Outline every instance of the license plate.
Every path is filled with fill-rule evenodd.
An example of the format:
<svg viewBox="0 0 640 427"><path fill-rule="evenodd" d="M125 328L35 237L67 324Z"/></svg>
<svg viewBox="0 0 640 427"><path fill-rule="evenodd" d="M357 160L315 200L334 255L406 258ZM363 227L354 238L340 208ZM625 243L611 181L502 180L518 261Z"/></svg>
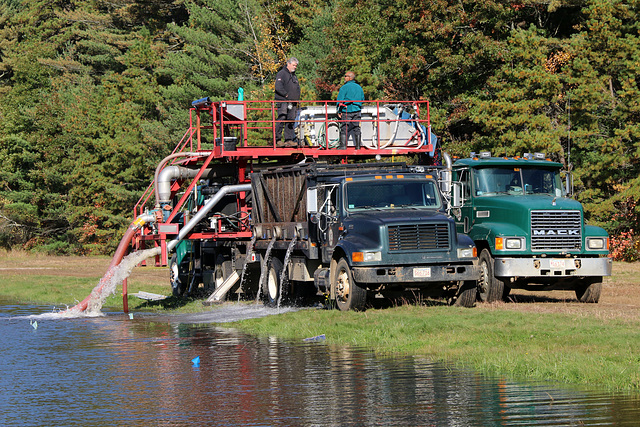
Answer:
<svg viewBox="0 0 640 427"><path fill-rule="evenodd" d="M431 269L429 268L414 268L413 271L413 277L416 278L426 278L431 277Z"/></svg>
<svg viewBox="0 0 640 427"><path fill-rule="evenodd" d="M563 259L551 259L550 262L550 267L553 268L565 268L565 260Z"/></svg>

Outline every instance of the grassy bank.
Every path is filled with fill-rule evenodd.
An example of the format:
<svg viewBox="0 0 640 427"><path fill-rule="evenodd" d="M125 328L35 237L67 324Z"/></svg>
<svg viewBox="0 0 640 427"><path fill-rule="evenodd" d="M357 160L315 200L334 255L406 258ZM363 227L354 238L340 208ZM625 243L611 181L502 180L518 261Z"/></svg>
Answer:
<svg viewBox="0 0 640 427"><path fill-rule="evenodd" d="M109 257L55 257L31 254L24 252L1 252L0 257L0 302L45 305L50 305L60 308L74 305L89 295L105 273L111 261ZM127 282L129 311L159 311L192 312L202 311L201 300L169 298L161 303L147 302L132 295L141 291L163 295L172 295L168 277L169 273L166 267L145 266L134 268ZM119 285L115 293L107 297L104 307L111 311L123 311L122 285Z"/></svg>
<svg viewBox="0 0 640 427"><path fill-rule="evenodd" d="M443 306L431 307L403 306L384 310L369 310L363 313L306 310L275 317L246 320L233 325L247 332L260 335L273 335L293 340L325 334L329 344L362 346L369 347L380 353L419 354L428 356L434 360L448 361L489 374L516 378L539 379L596 386L611 390L640 391L640 353L637 346L640 341L640 322L623 319L602 320L597 318L568 314L514 312L493 307L480 306L473 309L465 309Z"/></svg>
<svg viewBox="0 0 640 427"><path fill-rule="evenodd" d="M403 306L386 309L372 309L362 313L343 313L336 310L307 310L259 319L252 319L222 326L232 326L254 334L275 336L296 341L325 333L328 345L348 345L368 347L381 354L422 354L434 360L448 361L489 374L517 378L558 381L573 384L586 384L604 389L640 392L640 289L640 263L628 264L614 263L614 277L606 279L600 304L579 304L571 292L530 293L513 292L515 302L480 305L471 309L442 306ZM0 302L47 304L58 306L72 305L86 297L101 278L110 262L109 258L49 257L12 253L0 255ZM130 295L140 291L162 294L170 293L167 268L146 267L134 269L128 281L130 311L193 312L217 309L203 306L200 301L170 298L161 303L149 303ZM122 311L121 287L107 301L108 310Z"/></svg>

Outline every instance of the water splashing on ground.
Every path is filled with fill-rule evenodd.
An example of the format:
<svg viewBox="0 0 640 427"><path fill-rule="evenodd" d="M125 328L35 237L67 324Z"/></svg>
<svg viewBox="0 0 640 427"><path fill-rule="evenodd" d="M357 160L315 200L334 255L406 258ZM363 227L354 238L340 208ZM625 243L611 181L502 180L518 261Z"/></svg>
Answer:
<svg viewBox="0 0 640 427"><path fill-rule="evenodd" d="M264 282L266 275L267 266L271 255L271 251L276 239L275 234L269 243L267 248L263 259L261 265L261 269L260 276L258 284L258 290L256 298L256 301L260 301L263 285L264 287Z"/></svg>
<svg viewBox="0 0 640 427"><path fill-rule="evenodd" d="M134 267L144 260L155 256L160 253L160 247L134 252L125 256L119 264L109 269L92 291L90 299L86 309L83 311L75 307L59 313L59 317L94 317L102 315L101 309L108 296L114 294L118 285L122 283L131 273Z"/></svg>
<svg viewBox="0 0 640 427"><path fill-rule="evenodd" d="M280 286L280 290L277 303L277 308L279 309L282 301L283 295L285 292L286 286L285 286L288 280L287 275L287 269L290 259L291 254L295 245L297 238L298 237L294 234L285 254L283 265L279 280Z"/></svg>

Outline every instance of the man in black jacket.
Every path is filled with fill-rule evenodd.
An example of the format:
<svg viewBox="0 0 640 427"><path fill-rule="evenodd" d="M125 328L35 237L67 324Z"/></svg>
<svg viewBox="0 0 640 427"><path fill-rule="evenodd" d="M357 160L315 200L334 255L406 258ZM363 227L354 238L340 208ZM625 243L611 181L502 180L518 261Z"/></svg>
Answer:
<svg viewBox="0 0 640 427"><path fill-rule="evenodd" d="M275 83L275 95L277 114L277 121L275 127L275 137L279 147L283 129L285 142L284 146L291 147L296 146L294 128L297 109L297 103L300 99L301 90L295 71L299 62L295 57L291 57L287 61L286 65L277 73Z"/></svg>

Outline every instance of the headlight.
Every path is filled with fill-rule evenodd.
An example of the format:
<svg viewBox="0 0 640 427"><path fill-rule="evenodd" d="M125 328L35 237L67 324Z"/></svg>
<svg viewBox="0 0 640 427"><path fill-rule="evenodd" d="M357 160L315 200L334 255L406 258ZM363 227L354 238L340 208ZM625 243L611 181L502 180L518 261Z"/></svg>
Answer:
<svg viewBox="0 0 640 427"><path fill-rule="evenodd" d="M495 250L523 250L525 246L524 242L524 238L520 237L495 237Z"/></svg>
<svg viewBox="0 0 640 427"><path fill-rule="evenodd" d="M378 262L382 260L381 251L376 251L378 252L353 252L352 255L352 261L355 262L365 262L378 261Z"/></svg>
<svg viewBox="0 0 640 427"><path fill-rule="evenodd" d="M477 251L475 247L470 247L472 248L458 248L457 251L458 258L472 258L477 257Z"/></svg>
<svg viewBox="0 0 640 427"><path fill-rule="evenodd" d="M591 250L605 250L606 248L606 238L587 238L586 243L587 241L587 248Z"/></svg>
<svg viewBox="0 0 640 427"><path fill-rule="evenodd" d="M506 238L505 241L505 248L508 249L522 249L523 244L522 243L522 239L518 238Z"/></svg>
<svg viewBox="0 0 640 427"><path fill-rule="evenodd" d="M364 260L365 262L374 261L381 261L382 259L380 250L376 252L364 252Z"/></svg>

